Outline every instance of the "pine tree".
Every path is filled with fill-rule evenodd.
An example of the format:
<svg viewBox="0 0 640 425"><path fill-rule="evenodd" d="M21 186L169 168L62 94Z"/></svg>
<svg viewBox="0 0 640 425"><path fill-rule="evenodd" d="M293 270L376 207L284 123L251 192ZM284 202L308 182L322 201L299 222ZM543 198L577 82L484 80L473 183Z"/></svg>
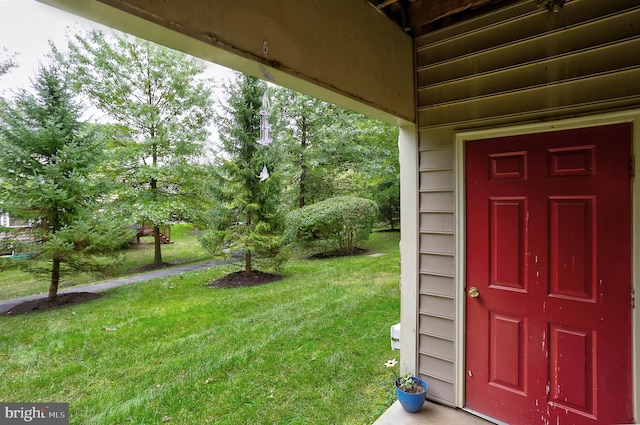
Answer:
<svg viewBox="0 0 640 425"><path fill-rule="evenodd" d="M35 263L50 263L50 279L49 298L56 298L63 262L80 269L92 267L87 260L92 254L113 252L122 235L122 230L113 225L111 234L94 219L89 212L98 196L98 187L95 183L93 172L101 157L102 144L81 120L81 107L74 102L58 64L53 63L48 66L41 66L33 82L33 92L24 89L18 92L13 102L0 99L0 209L14 217L25 219L30 223L29 232Z"/></svg>
<svg viewBox="0 0 640 425"><path fill-rule="evenodd" d="M211 213L208 231L202 236L203 245L212 252L218 252L221 248L244 253L245 272L250 273L253 269L252 258L257 254L262 258L271 258L277 262L282 259L282 233L283 219L280 204L281 184L276 165L277 151L274 146L262 146L256 142L260 137L260 111L266 87L265 83L253 77L239 74L235 81L227 87L228 101L223 113L216 122L218 126L223 153L220 162L216 168L216 177L213 189L219 202L217 207ZM268 171L268 178L264 171Z"/></svg>

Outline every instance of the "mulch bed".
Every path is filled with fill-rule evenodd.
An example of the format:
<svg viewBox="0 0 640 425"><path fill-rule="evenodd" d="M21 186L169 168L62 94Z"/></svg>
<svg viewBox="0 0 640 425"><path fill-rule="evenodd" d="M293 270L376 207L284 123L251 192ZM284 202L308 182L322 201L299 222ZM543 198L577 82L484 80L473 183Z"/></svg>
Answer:
<svg viewBox="0 0 640 425"><path fill-rule="evenodd" d="M79 292L74 292L70 293L60 294L55 298L53 299L43 298L37 299L24 302L13 307L8 311L0 315L11 315L26 314L43 311L55 309L89 301L96 299L103 295L99 293Z"/></svg>
<svg viewBox="0 0 640 425"><path fill-rule="evenodd" d="M226 288L247 287L265 284L280 280L284 277L281 275L266 273L258 271L245 272L244 270L239 272L231 273L210 283L208 286L212 288Z"/></svg>
<svg viewBox="0 0 640 425"><path fill-rule="evenodd" d="M132 269L133 272L142 272L158 270L174 266L178 264L179 263L172 263L164 262L160 265L148 264L149 265L140 266Z"/></svg>
<svg viewBox="0 0 640 425"><path fill-rule="evenodd" d="M335 250L331 251L322 252L310 255L306 258L311 260L316 259L323 259L345 257L354 256L358 256L364 254L368 252L368 250L361 248L355 248L355 249L348 251Z"/></svg>

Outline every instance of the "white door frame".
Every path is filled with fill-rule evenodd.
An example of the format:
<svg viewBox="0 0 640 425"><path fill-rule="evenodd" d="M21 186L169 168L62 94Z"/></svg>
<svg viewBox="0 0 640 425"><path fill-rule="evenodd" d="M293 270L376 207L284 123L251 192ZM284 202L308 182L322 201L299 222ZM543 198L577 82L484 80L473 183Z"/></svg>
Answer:
<svg viewBox="0 0 640 425"><path fill-rule="evenodd" d="M464 143L468 141L581 128L629 122L633 124L632 143L635 170L640 170L640 161L637 154L640 150L640 110L610 113L541 123L536 123L460 132L456 133L454 146L455 158L456 222L456 287L458 296L456 298L456 356L455 405L461 408L465 407L465 326L466 322L465 311L466 298L463 294L465 285L466 246L465 235L466 225L465 206ZM632 259L632 289L638 293L640 266L640 187L633 178L632 183L632 228L633 236ZM632 351L634 419L638 421L640 401L640 344L640 312L634 308L632 312Z"/></svg>

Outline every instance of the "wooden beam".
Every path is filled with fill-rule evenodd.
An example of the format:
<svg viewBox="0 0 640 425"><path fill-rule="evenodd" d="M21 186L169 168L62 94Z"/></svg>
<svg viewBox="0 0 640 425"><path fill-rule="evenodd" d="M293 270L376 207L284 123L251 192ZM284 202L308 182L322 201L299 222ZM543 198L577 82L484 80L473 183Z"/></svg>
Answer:
<svg viewBox="0 0 640 425"><path fill-rule="evenodd" d="M417 28L446 17L475 7L484 5L491 2L491 0L421 0L410 3L410 10L409 14L410 26L413 28Z"/></svg>
<svg viewBox="0 0 640 425"><path fill-rule="evenodd" d="M378 10L379 9L382 9L389 5L390 5L400 0L384 0L383 2L377 5Z"/></svg>

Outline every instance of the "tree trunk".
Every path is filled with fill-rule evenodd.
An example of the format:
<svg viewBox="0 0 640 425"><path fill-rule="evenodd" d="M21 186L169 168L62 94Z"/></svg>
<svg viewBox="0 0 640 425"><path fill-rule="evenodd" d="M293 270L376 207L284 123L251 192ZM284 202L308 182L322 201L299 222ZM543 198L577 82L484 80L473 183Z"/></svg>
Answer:
<svg viewBox="0 0 640 425"><path fill-rule="evenodd" d="M157 268L162 267L163 265L161 248L160 229L158 225L154 225L153 233L154 239L154 257L153 266ZM152 192L154 201L157 199L157 181L155 178L151 178L150 183L150 188ZM153 166L156 167L157 165L157 147L154 143L152 156ZM155 135L155 130L152 130L150 134Z"/></svg>
<svg viewBox="0 0 640 425"><path fill-rule="evenodd" d="M306 162L307 136L307 132L306 119L305 117L302 118L301 139L301 150L299 160L300 169L301 169L299 186L298 203L299 208L305 207L306 203L306 194L307 190L306 185L308 177L308 166Z"/></svg>
<svg viewBox="0 0 640 425"><path fill-rule="evenodd" d="M299 185L298 206L300 208L304 207L306 203L306 188L307 172L307 168L304 163L301 167L300 181Z"/></svg>
<svg viewBox="0 0 640 425"><path fill-rule="evenodd" d="M160 231L159 226L154 226L154 232L153 230L154 240L154 258L153 267L159 267L163 266L161 246Z"/></svg>
<svg viewBox="0 0 640 425"><path fill-rule="evenodd" d="M252 256L251 252L247 251L245 253L245 271L246 273L250 273L252 270Z"/></svg>
<svg viewBox="0 0 640 425"><path fill-rule="evenodd" d="M49 299L53 299L57 297L57 293L59 284L60 274L60 265L61 261L54 257L53 262L51 280L48 297Z"/></svg>

